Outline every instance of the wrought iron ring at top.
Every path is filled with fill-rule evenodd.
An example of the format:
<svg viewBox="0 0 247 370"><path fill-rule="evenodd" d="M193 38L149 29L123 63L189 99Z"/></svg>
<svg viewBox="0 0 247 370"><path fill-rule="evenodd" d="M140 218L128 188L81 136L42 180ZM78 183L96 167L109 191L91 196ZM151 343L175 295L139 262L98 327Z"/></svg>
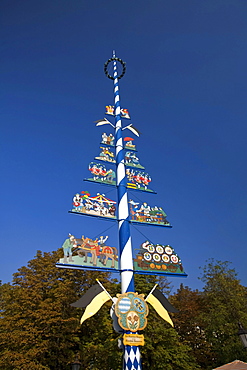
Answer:
<svg viewBox="0 0 247 370"><path fill-rule="evenodd" d="M104 72L108 78L114 80L114 77L109 74L107 68L109 63L113 61L117 61L120 62L123 68L122 73L118 76L116 76L116 78L121 79L124 75L126 71L126 63L121 60L120 58L113 57L109 59L108 60L104 65Z"/></svg>

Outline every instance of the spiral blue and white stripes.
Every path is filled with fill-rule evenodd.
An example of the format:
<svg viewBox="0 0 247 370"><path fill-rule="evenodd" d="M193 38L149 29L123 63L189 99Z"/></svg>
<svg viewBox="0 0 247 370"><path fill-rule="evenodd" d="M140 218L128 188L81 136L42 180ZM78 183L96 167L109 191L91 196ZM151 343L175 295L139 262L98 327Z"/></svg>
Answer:
<svg viewBox="0 0 247 370"><path fill-rule="evenodd" d="M127 185L125 165L124 163L125 153L123 145L122 130L120 101L117 69L117 64L114 60L114 92L115 114L115 125L116 159L117 186L118 200L118 211L119 233L119 249L121 277L121 289L122 293L134 290L133 264L132 247L131 238L130 234L128 201L127 190Z"/></svg>
<svg viewBox="0 0 247 370"><path fill-rule="evenodd" d="M114 61L114 92L115 114L115 125L116 159L117 186L118 204L118 216L119 238L119 255L120 261L119 261L121 273L121 289L122 293L135 291L134 284L133 263L132 246L129 221L129 212L127 190L127 184L125 164L124 161L125 157L125 153L123 145L122 130L120 101L118 80L117 65L116 61ZM123 370L141 370L141 357L139 347L126 345L124 350L123 363ZM115 57L115 53L113 53L113 57Z"/></svg>

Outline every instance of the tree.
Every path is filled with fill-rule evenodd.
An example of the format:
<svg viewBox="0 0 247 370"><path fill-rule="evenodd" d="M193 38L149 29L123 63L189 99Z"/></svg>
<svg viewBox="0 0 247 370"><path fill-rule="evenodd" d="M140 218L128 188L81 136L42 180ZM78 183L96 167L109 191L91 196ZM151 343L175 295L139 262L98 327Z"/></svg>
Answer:
<svg viewBox="0 0 247 370"><path fill-rule="evenodd" d="M180 311L173 315L173 319L175 328L179 335L181 342L189 345L195 358L202 369L205 369L212 364L213 357L213 353L210 342L208 343L205 333L205 329L204 322L201 317L205 307L203 294L197 290L192 291L190 288L181 284L180 287L174 295L170 297L170 300L175 307Z"/></svg>
<svg viewBox="0 0 247 370"><path fill-rule="evenodd" d="M117 346L117 339L122 336L113 330L112 324L109 313L111 302L107 302L96 315L87 320L80 327L79 322L83 310L69 306L75 301L94 283L97 276L113 297L121 291L118 283L110 279L110 274L104 273L55 268L55 264L63 252L60 250L56 252L46 253L38 251L34 259L28 262L27 267L22 267L14 274L13 284L3 284L0 288L0 368L7 370L21 370L25 369L44 370L66 370L70 368L69 364L73 359L75 352L79 352L83 370L122 370L122 353ZM144 367L154 370L164 369L173 370L181 369L188 370L193 370L197 368L189 347L180 341L177 332L158 316L150 306L150 314L148 318L148 325L144 332L146 344L141 350ZM159 288L164 292L169 293L169 284L165 278L158 278L153 276L141 275L136 277L136 291L147 295L153 287L155 283L159 282Z"/></svg>
<svg viewBox="0 0 247 370"><path fill-rule="evenodd" d="M77 270L61 269L55 268L55 263L61 256L61 250L57 252L47 253L38 252L34 259L29 262L27 267L22 267L13 276L13 285L5 284L1 286L1 297L0 302L1 306L0 331L0 369L24 369L31 368L35 370L47 369L62 370L68 368L67 364L72 361L73 351L79 340L79 319L77 310L71 307L70 303L75 302L82 293L95 283L96 276L108 287L110 275L93 272L84 272ZM94 328L95 332L100 331L101 325ZM107 338L107 332L104 337Z"/></svg>
<svg viewBox="0 0 247 370"><path fill-rule="evenodd" d="M247 291L246 287L242 286L237 278L237 274L235 270L231 268L229 262L214 261L212 258L202 270L203 272L201 279L205 284L203 292L204 309L201 315L204 325L205 333L208 343L210 343L214 353L214 357L212 367L216 367L236 359L247 360L247 355L236 333L238 329L238 321L242 322L245 327L247 324Z"/></svg>
<svg viewBox="0 0 247 370"><path fill-rule="evenodd" d="M179 338L177 331L173 328L157 314L155 310L149 305L148 325L144 331L145 340L145 344L143 348L141 348L143 369L161 370L165 369L168 370L195 370L200 368L197 364L189 345ZM170 291L170 284L166 278L153 276L141 275L136 275L135 279L136 283L136 290L139 293L145 293L146 296L149 293L156 283L158 283L158 288L167 296Z"/></svg>

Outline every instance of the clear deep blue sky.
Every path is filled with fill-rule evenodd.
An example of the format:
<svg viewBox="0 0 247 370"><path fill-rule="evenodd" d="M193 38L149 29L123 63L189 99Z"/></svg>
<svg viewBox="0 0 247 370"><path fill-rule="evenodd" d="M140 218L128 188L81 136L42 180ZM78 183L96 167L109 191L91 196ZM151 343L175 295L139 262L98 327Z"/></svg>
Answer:
<svg viewBox="0 0 247 370"><path fill-rule="evenodd" d="M54 0L32 1L2 0L0 5L1 27L1 240L0 280L10 282L14 272L33 258L37 250L52 251L60 247L69 232L79 237L83 234L93 238L113 224L92 218L68 214L74 193L87 189L93 194L112 190L82 181L88 174L87 165L99 152L99 143L103 129L95 127L93 121L104 117L104 106L113 103L113 84L103 73L104 62L112 56L112 49L127 63L127 71L120 83L121 102L123 107L129 109L133 123L143 134L136 141L140 160L152 177L152 188L157 191L157 195L134 194L143 201L163 207L173 228L138 227L140 231L155 243L170 244L181 257L188 278L169 278L176 288L181 282L193 288L201 288L199 266L203 266L208 258L231 262L243 284L247 285L246 260L246 242L247 186L246 163L247 158L246 129L247 0L158 0L152 1ZM146 238L133 228L133 244L136 249ZM117 245L117 226L109 230L109 244ZM116 199L114 188L107 196Z"/></svg>

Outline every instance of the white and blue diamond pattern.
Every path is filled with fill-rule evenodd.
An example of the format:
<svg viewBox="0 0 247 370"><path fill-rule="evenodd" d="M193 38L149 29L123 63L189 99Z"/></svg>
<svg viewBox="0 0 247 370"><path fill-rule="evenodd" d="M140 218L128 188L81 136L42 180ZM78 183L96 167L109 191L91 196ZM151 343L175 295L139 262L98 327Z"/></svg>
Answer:
<svg viewBox="0 0 247 370"><path fill-rule="evenodd" d="M140 352L139 347L129 346L125 346L124 361L124 365L123 369L126 370L142 370L140 358Z"/></svg>

